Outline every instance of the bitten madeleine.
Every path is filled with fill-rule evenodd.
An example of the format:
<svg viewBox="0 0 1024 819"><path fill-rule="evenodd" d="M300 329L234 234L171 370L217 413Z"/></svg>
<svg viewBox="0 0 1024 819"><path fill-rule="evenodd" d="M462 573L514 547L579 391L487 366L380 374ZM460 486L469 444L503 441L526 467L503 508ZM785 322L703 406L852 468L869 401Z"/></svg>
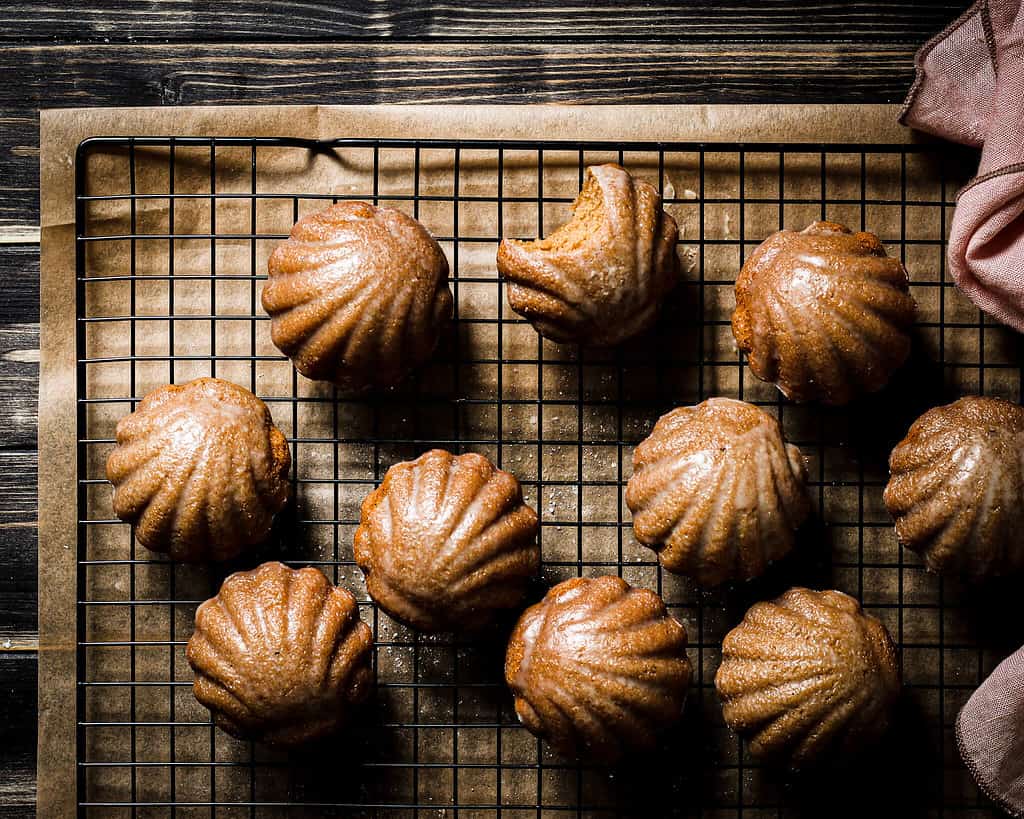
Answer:
<svg viewBox="0 0 1024 819"><path fill-rule="evenodd" d="M137 540L150 549L182 561L227 560L268 538L275 515L287 504L290 457L285 437L274 425L267 406L247 389L216 378L200 378L181 385L168 385L150 392L132 413L119 421L116 428L117 445L106 462L106 475L114 488L113 509L119 518L134 525Z"/></svg>
<svg viewBox="0 0 1024 819"><path fill-rule="evenodd" d="M675 409L658 420L650 436L638 445L633 456L634 473L627 486L626 502L633 515L633 529L638 542L657 550L661 564L670 571L690 576L705 587L733 580L746 580L762 574L769 563L787 554L794 545L795 531L810 512L804 459L796 447L785 442L777 419L752 404L726 398L713 398L695 406Z"/></svg>
<svg viewBox="0 0 1024 819"><path fill-rule="evenodd" d="M662 209L661 199L655 187L636 179L616 164L587 167L581 191L573 205L573 219L545 238L527 242L510 239L502 240L497 255L497 269L508 282L508 301L513 310L525 317L541 335L556 341L596 345L614 345L648 328L655 320L662 299L677 283L680 273L675 247L678 236L676 221Z"/></svg>
<svg viewBox="0 0 1024 819"><path fill-rule="evenodd" d="M365 575L369 595L390 615L421 631L473 631L489 623L497 612L520 604L529 581L539 570L540 552L537 542L538 516L524 501L518 480L477 453L458 455L433 449L411 462L398 463L389 469L381 485L364 500L354 545L354 558Z"/></svg>
<svg viewBox="0 0 1024 819"><path fill-rule="evenodd" d="M516 713L523 725L564 755L611 764L631 752L652 750L661 731L680 719L691 676L691 666L686 655L687 637L685 627L669 615L661 598L650 590L632 587L617 576L569 579L553 587L544 598L522 615L509 642L505 668L506 680L513 694Z"/></svg>
<svg viewBox="0 0 1024 819"><path fill-rule="evenodd" d="M726 635L722 648L722 660L714 681L728 726L749 739L752 755L799 768L827 756L850 754L878 739L885 731L900 687L896 651L882 623L863 613L857 600L841 592L792 588L773 602L758 602L749 609L740 624Z"/></svg>
<svg viewBox="0 0 1024 819"><path fill-rule="evenodd" d="M269 279L262 293L262 305L271 317L272 342L291 359L300 373L312 379L330 381L350 391L395 386L408 372L428 359L437 345L443 325L451 317L453 302L447 279L449 265L439 245L418 221L397 210L348 200L300 219L291 230L290 238L275 249L268 262Z"/></svg>
<svg viewBox="0 0 1024 819"><path fill-rule="evenodd" d="M216 596L202 603L197 610L195 630L187 645L186 657L195 674L193 690L197 700L211 711L216 724L232 736L280 746L297 746L334 733L346 722L355 706L367 698L372 685L371 657L372 630L359 619L356 601L351 593L332 584L315 568L291 569L278 562L267 562L252 571L234 573L225 580Z"/></svg>
<svg viewBox="0 0 1024 819"><path fill-rule="evenodd" d="M736 308L732 316L732 329L739 349L748 354L750 368L759 379L775 383L785 396L796 401L816 401L831 405L844 405L860 395L880 390L908 357L911 347L910 329L917 310L901 260L887 257L878 236L865 232L852 233L846 226L829 222L814 222L801 232L785 230L773 234L754 251L744 265L736 282Z"/></svg>
<svg viewBox="0 0 1024 819"><path fill-rule="evenodd" d="M899 543L921 554L927 567L933 571L957 574L975 582L1024 569L1024 407L997 398L968 396L948 405L932 408L915 421L904 440L897 445L890 457L891 477L883 495L887 509L894 518Z"/></svg>

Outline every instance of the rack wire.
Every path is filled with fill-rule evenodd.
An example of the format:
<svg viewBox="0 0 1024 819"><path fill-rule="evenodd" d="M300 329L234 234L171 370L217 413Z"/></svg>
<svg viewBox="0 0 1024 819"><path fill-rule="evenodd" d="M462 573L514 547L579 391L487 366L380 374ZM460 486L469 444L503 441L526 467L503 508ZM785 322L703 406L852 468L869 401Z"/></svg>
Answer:
<svg viewBox="0 0 1024 819"><path fill-rule="evenodd" d="M542 142L470 140L125 137L86 140L76 157L78 532L77 762L80 816L366 816L379 817L814 816L870 812L874 815L987 816L994 812L959 765L952 728L957 709L992 666L1020 641L1000 613L1013 590L974 592L925 573L915 555L899 550L880 499L888 451L922 410L963 393L983 392L1020 400L1023 384L1017 338L990 323L953 288L945 269L945 239L965 157L931 145ZM351 559L359 503L392 464L433 447L482 452L518 476L541 520L544 586L568 576L611 573L657 590L688 630L695 678L682 724L667 733L658 752L610 771L558 758L517 724L500 672L509 621L482 642L417 635L376 610ZM355 398L304 380L269 343L267 318L257 306L267 253L300 215L344 198L397 206L424 222L448 251L455 319L432 363L394 393ZM229 572L271 558L318 567L359 596L361 615L375 630L376 702L336 743L291 758L220 734L194 699L184 652L195 608ZM632 449L664 411L718 394L744 398L774 412L808 459L817 512L794 553L752 584L708 593L660 570L652 553L636 544L622 500ZM842 588L887 624L901 651L904 694L892 732L878 752L850 766L794 781L755 762L723 724L712 686L722 638L750 604L797 584ZM295 501L263 551L226 566L182 566L142 549L112 512L103 470L116 423L154 386L216 375L249 387L266 401L292 447ZM750 375L730 339L732 284L746 254L775 228L799 228L819 217L874 231L907 264L920 310L914 356L884 393L839 410L793 405ZM546 342L508 309L493 263L495 245L507 235L544 235L565 219L587 164L615 160L656 184L680 226L685 275L653 331L614 350L583 349ZM280 169L307 168L312 183L299 185ZM329 189L316 188L324 165L333 169Z"/></svg>

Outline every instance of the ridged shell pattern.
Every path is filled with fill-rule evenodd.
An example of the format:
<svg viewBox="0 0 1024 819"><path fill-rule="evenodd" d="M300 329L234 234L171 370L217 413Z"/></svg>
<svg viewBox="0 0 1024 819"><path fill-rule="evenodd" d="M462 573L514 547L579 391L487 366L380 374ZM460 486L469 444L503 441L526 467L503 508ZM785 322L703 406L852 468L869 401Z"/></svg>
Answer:
<svg viewBox="0 0 1024 819"><path fill-rule="evenodd" d="M661 300L679 281L679 264L675 249L678 233L674 219L662 209L661 199L655 187L636 179L616 164L587 167L582 190L573 205L573 219L545 238L527 242L510 239L502 240L497 255L498 270L506 280L509 305L533 324L541 335L556 341L612 346L648 328L655 321Z"/></svg>
<svg viewBox="0 0 1024 819"><path fill-rule="evenodd" d="M727 398L713 398L695 406L678 408L660 418L649 437L636 447L633 458L634 472L627 485L626 502L633 515L633 532L639 542L657 550L661 564L670 571L691 576L702 586L714 586L726 581L751 579L763 573L768 564L792 550L796 529L809 514L804 458L796 447L784 441L778 420L754 405Z"/></svg>
<svg viewBox="0 0 1024 819"><path fill-rule="evenodd" d="M514 476L497 468L481 454L469 453L457 456L443 450L431 450L413 461L398 463L389 469L381 485L364 500L354 545L355 560L365 574L369 594L389 615L422 631L472 631L490 623L496 612L519 605L529 580L538 573L541 553L537 544L538 516L523 500L520 484Z"/></svg>
<svg viewBox="0 0 1024 819"><path fill-rule="evenodd" d="M784 395L796 401L814 401L842 406L861 394L880 390L908 357L911 347L910 330L917 308L909 292L907 273L900 260L887 257L878 236L865 232L853 233L843 225L816 221L800 232L785 230L773 234L754 251L741 270L736 285L736 307L731 321L738 348L749 355L750 368L759 379L775 383Z"/></svg>
<svg viewBox="0 0 1024 819"><path fill-rule="evenodd" d="M453 300L447 281L448 263L439 245L419 222L394 208L378 208L364 202L346 201L300 219L291 230L290 238L275 249L268 262L269 280L262 293L262 305L271 317L271 339L305 377L332 382L351 392L392 386L430 357L437 344L442 328L451 315Z"/></svg>
<svg viewBox="0 0 1024 819"><path fill-rule="evenodd" d="M851 754L880 737L888 727L891 710L900 690L896 651L882 623L862 612L857 600L839 591L792 588L773 602L758 602L748 610L742 622L726 635L715 683L727 725L750 740L751 753L798 769L826 756Z"/></svg>
<svg viewBox="0 0 1024 819"><path fill-rule="evenodd" d="M1024 407L997 398L972 396L929 410L913 423L905 439L896 446L890 457L891 478L884 492L885 504L895 519L898 542L922 555L929 570L957 574L974 581L1024 570Z"/></svg>
<svg viewBox="0 0 1024 819"><path fill-rule="evenodd" d="M195 674L193 690L197 699L212 712L216 725L235 737L281 746L297 746L335 732L349 718L354 706L366 699L372 687L371 657L372 630L359 619L356 601L351 593L333 585L315 568L292 569L274 561L250 571L231 574L216 595L198 607L194 632L187 645L187 659Z"/></svg>
<svg viewBox="0 0 1024 819"><path fill-rule="evenodd" d="M182 385L167 385L147 394L134 412L122 418L116 426L116 446L106 462L106 475L114 488L113 507L118 518L135 525L135 537L146 547L182 561L227 560L268 538L275 515L287 504L290 457L285 437L274 425L266 405L246 389L221 379L201 378Z"/></svg>
<svg viewBox="0 0 1024 819"><path fill-rule="evenodd" d="M652 749L660 732L680 718L691 676L691 666L686 656L687 630L668 614L661 598L650 590L632 587L617 576L569 579L553 587L544 598L521 616L510 641L506 658L505 677L514 695L515 710L522 724L565 756L612 764L628 753Z"/></svg>

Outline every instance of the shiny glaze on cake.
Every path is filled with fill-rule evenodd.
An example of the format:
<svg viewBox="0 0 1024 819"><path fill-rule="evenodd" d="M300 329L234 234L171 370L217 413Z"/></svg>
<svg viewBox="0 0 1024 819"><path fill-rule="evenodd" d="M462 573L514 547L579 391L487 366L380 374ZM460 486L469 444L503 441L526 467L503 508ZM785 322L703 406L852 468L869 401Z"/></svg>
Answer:
<svg viewBox="0 0 1024 819"><path fill-rule="evenodd" d="M365 574L369 594L389 615L422 631L473 631L490 622L498 611L518 606L530 579L538 573L541 553L537 544L538 516L524 501L518 480L477 453L455 455L443 450L431 450L415 460L392 465L380 486L364 500L354 545L355 560Z"/></svg>
<svg viewBox="0 0 1024 819"><path fill-rule="evenodd" d="M106 462L106 476L114 487L113 510L118 517L135 525L136 539L146 547L182 561L227 560L268 538L274 517L285 505L289 495L290 456L284 436L275 426L266 405L246 389L221 379L201 378L179 385L168 385L150 392L132 413L122 418L116 426L117 445Z"/></svg>
<svg viewBox="0 0 1024 819"><path fill-rule="evenodd" d="M522 615L509 643L505 668L506 680L512 691L516 713L523 725L564 755L611 764L631 753L653 749L660 732L680 718L691 676L691 666L686 656L687 630L668 614L661 598L652 591L631 587L619 577L573 578L554 586L544 598Z"/></svg>
<svg viewBox="0 0 1024 819"><path fill-rule="evenodd" d="M648 328L655 321L662 298L677 284L680 275L675 246L679 234L674 219L662 209L661 199L655 187L636 179L616 164L587 167L582 189L573 205L573 219L545 238L527 242L510 239L502 240L497 255L498 270L506 280L509 304L544 336L555 341L597 345L614 345Z"/></svg>
<svg viewBox="0 0 1024 819"><path fill-rule="evenodd" d="M197 610L195 630L187 645L186 657L195 674L193 690L199 702L211 710L216 725L235 737L286 747L298 746L336 732L348 719L354 707L366 699L372 687L372 630L360 620L353 594L332 584L315 568L291 569L278 562L267 562L252 571L234 573L225 580L217 595L201 604Z"/></svg>
<svg viewBox="0 0 1024 819"><path fill-rule="evenodd" d="M898 259L887 257L878 236L865 232L854 233L841 224L815 221L801 232L785 230L773 234L754 251L744 265L736 282L736 308L732 316L733 332L739 349L748 354L749 367L759 379L775 383L784 395L796 401L815 401L831 405L844 405L860 395L880 390L908 357L911 347L910 329L916 314L905 268Z"/></svg>
<svg viewBox="0 0 1024 819"><path fill-rule="evenodd" d="M661 564L670 571L690 576L705 587L733 580L746 580L760 575L771 561L781 558L793 548L796 530L810 511L804 460L797 447L785 442L777 419L752 404L726 398L713 398L695 406L678 408L660 418L649 437L639 444L632 455L634 472L627 485L626 502L633 514L633 532L639 542L657 550Z"/></svg>
<svg viewBox="0 0 1024 819"><path fill-rule="evenodd" d="M452 312L452 296L448 283L448 263L439 245L419 222L398 210L348 200L298 220L288 239L275 249L268 262L269 279L262 293L262 305L271 317L271 333L274 344L291 359L300 373L312 379L330 381L351 392L393 386L431 355Z"/></svg>
<svg viewBox="0 0 1024 819"><path fill-rule="evenodd" d="M715 677L715 687L722 702L725 721L734 730L749 739L750 753L797 769L828 756L851 754L878 739L887 729L892 708L899 693L899 674L895 649L883 624L862 612L857 600L841 592L792 588L773 602L757 602L748 610L741 623L727 634L722 645L722 660Z"/></svg>
<svg viewBox="0 0 1024 819"><path fill-rule="evenodd" d="M956 574L975 581L1019 571L1024 565L1024 407L997 398L968 396L953 403L931 409L914 422L904 440L897 445L890 457L891 478L884 492L885 505L895 519L898 541L903 545L921 554L929 570Z"/></svg>

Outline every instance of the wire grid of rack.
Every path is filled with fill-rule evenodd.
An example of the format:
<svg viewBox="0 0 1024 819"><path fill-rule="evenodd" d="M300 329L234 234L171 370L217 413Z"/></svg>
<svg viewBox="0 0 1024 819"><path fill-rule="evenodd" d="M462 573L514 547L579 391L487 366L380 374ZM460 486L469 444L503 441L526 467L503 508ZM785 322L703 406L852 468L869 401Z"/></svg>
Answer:
<svg viewBox="0 0 1024 819"><path fill-rule="evenodd" d="M95 138L80 145L76 167L78 424L78 799L82 816L671 816L809 816L870 810L876 815L987 816L993 812L957 762L952 723L959 705L1014 642L999 615L1002 591L978 594L925 573L915 555L899 550L880 502L887 453L917 413L962 393L985 392L1020 400L1023 384L1016 338L987 322L947 281L944 249L963 159L933 146L781 144L635 143L345 139L324 143L291 138ZM359 504L391 464L433 447L482 452L518 476L540 516L544 577L531 596L568 575L614 573L658 591L689 632L694 681L683 722L666 734L659 752L609 771L559 758L517 724L501 675L507 621L482 641L416 635L375 609L350 558ZM304 380L269 343L267 319L258 306L266 255L300 215L347 197L400 207L423 221L443 245L451 263L455 318L433 361L395 393L356 397ZM375 630L376 699L340 741L291 758L220 734L192 697L184 649L195 608L229 572L271 558L317 567L358 594L362 616ZM744 587L707 592L660 570L653 554L635 543L622 499L632 449L664 411L717 394L745 398L775 413L807 457L817 512L792 556ZM712 686L721 639L750 604L797 584L841 588L886 624L900 648L905 692L890 735L878 751L853 766L794 781L755 762L723 724ZM136 545L128 527L113 516L103 470L116 423L149 389L212 374L247 386L263 398L291 443L296 500L261 553L225 566L176 566ZM746 254L774 228L799 228L820 217L872 230L908 264L920 319L912 360L883 394L838 411L792 404L747 373L729 335L732 284ZM502 237L544 235L565 219L586 165L615 160L657 185L680 226L685 275L653 331L613 351L547 343L508 308L492 262ZM280 190L265 167L324 160L344 166L345 185Z"/></svg>

